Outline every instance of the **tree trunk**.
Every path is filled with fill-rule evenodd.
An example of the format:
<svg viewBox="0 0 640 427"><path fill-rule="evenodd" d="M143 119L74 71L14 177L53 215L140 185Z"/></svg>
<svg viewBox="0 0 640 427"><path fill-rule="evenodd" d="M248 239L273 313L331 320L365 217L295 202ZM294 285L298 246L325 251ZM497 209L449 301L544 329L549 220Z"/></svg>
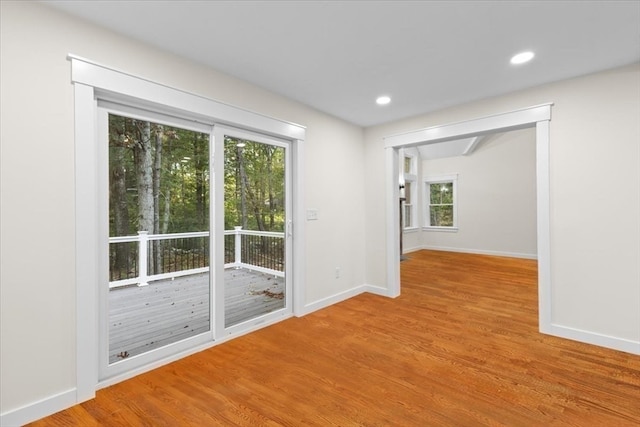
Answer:
<svg viewBox="0 0 640 427"><path fill-rule="evenodd" d="M167 234L168 232L170 220L170 205L171 207L170 187L167 187L164 192L163 196L164 204L164 208L162 217L162 221L161 234Z"/></svg>
<svg viewBox="0 0 640 427"><path fill-rule="evenodd" d="M155 152L153 172L153 234L160 234L160 193L162 173L162 156L164 129L162 125L155 125ZM153 243L153 248L154 256L153 258L154 270L157 274L163 272L162 259L162 241L155 240Z"/></svg>
<svg viewBox="0 0 640 427"><path fill-rule="evenodd" d="M207 217L205 213L206 206L205 199L206 195L204 185L204 167L203 155L201 147L201 134L197 134L194 139L194 145L193 149L195 170L196 190L196 212L198 225L201 229L206 226L205 222Z"/></svg>
<svg viewBox="0 0 640 427"><path fill-rule="evenodd" d="M246 197L246 192L247 182L246 174L244 168L244 163L243 150L241 147L237 147L240 179L241 213L241 225L243 229L247 229L247 220Z"/></svg>
<svg viewBox="0 0 640 427"><path fill-rule="evenodd" d="M171 168L172 144L172 139L170 136L167 140L167 145L164 150L164 154L163 158L165 163L165 166L168 176L163 189L161 187L161 192L164 202L164 206L162 211L161 230L161 234L167 234L169 229L171 208L171 186L174 179L174 174Z"/></svg>
<svg viewBox="0 0 640 427"><path fill-rule="evenodd" d="M258 230L262 231L266 231L262 212L262 208L259 196L257 198L251 187L246 174L244 168L241 168L241 176L242 188L244 189L243 194L245 194L245 200L248 196L257 224ZM246 224L246 210L243 216L243 220ZM242 229L246 228L244 225ZM246 201L242 204L245 205Z"/></svg>
<svg viewBox="0 0 640 427"><path fill-rule="evenodd" d="M135 121L138 137L134 147L135 157L135 164L137 183L138 207L138 225L139 231L147 231L153 234L154 220L154 216L152 158L151 131L151 126L149 122L145 121ZM149 259L153 259L153 248L149 247ZM148 272L153 275L153 270Z"/></svg>
<svg viewBox="0 0 640 427"><path fill-rule="evenodd" d="M267 166L267 177L268 189L269 211L269 229L271 232L274 228L275 220L275 200L273 186L273 173L272 169L274 149L270 146L266 146Z"/></svg>
<svg viewBox="0 0 640 427"><path fill-rule="evenodd" d="M110 116L110 123L111 128L109 133L110 139L110 156L109 160L110 170L110 204L113 221L112 236L124 236L129 235L129 217L126 188L125 147L122 140L125 132L124 125L125 118ZM122 245L115 245L116 250L113 268L117 271L126 271L128 267L129 253Z"/></svg>

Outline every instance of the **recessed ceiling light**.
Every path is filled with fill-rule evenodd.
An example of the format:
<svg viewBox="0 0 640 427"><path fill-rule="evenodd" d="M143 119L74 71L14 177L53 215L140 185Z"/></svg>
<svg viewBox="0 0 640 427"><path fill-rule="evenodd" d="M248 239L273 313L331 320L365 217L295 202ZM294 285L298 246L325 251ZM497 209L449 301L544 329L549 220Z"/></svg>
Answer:
<svg viewBox="0 0 640 427"><path fill-rule="evenodd" d="M522 64L527 62L531 60L535 55L534 53L530 51L525 51L527 52L522 52L515 55L511 58L510 62L515 65Z"/></svg>
<svg viewBox="0 0 640 427"><path fill-rule="evenodd" d="M381 96L376 99L376 103L379 105L385 105L390 103L391 99L389 96Z"/></svg>

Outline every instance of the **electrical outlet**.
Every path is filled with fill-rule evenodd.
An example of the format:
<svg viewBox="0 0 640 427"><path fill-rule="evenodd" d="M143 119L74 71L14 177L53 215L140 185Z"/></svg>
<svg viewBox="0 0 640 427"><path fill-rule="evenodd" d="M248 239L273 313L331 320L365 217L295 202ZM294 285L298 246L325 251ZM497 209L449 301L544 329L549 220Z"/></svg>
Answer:
<svg viewBox="0 0 640 427"><path fill-rule="evenodd" d="M336 279L340 278L340 276L341 272L339 267L336 267L335 272L335 277Z"/></svg>
<svg viewBox="0 0 640 427"><path fill-rule="evenodd" d="M316 209L308 209L307 212L307 220L318 220L318 210Z"/></svg>

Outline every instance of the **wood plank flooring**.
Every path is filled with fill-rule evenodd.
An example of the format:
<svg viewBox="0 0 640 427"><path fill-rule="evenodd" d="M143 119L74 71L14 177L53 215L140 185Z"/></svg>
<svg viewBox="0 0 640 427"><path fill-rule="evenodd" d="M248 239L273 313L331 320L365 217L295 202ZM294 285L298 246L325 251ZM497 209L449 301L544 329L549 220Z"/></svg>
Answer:
<svg viewBox="0 0 640 427"><path fill-rule="evenodd" d="M367 293L301 318L292 318L97 392L97 398L37 422L33 426L470 426L570 426L619 427L640 425L640 356L538 334L537 325L536 261L420 250L402 264L402 295L394 300Z"/></svg>
<svg viewBox="0 0 640 427"><path fill-rule="evenodd" d="M141 287L114 288L109 293L109 362L113 363L126 357L131 357L210 330L209 301L209 273L203 273L154 282L147 286ZM244 269L226 269L225 274L225 323L227 327L249 319L284 307L284 279Z"/></svg>

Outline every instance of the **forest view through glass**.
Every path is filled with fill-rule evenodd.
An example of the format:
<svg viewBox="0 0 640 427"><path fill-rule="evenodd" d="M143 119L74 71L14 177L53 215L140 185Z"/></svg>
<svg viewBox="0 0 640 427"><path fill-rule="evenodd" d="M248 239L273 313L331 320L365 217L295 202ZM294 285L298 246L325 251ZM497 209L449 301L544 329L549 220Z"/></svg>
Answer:
<svg viewBox="0 0 640 427"><path fill-rule="evenodd" d="M210 330L209 231L210 170L209 163L209 134L169 126L158 123L109 114L109 285L108 308L109 342L109 364L114 363Z"/></svg>
<svg viewBox="0 0 640 427"><path fill-rule="evenodd" d="M229 327L285 307L285 234L286 220L285 149L279 146L225 136L224 145L224 212L225 234L224 246L225 254L225 326Z"/></svg>

